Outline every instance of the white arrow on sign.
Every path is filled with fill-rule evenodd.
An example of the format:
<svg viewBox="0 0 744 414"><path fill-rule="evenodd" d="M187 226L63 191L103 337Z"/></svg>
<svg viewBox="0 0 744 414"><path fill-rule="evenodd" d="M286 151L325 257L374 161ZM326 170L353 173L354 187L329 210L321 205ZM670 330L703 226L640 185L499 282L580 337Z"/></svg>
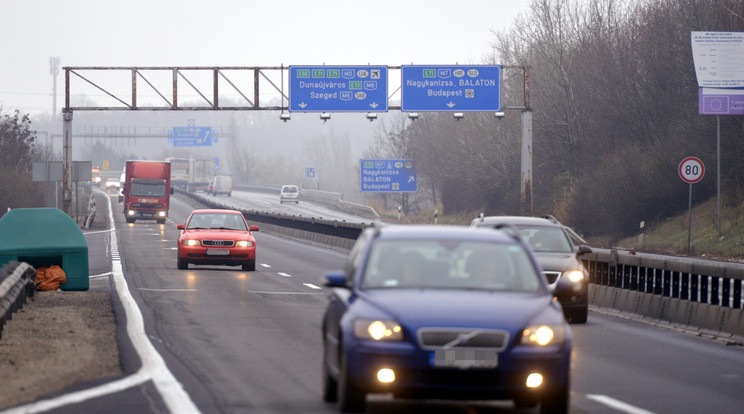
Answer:
<svg viewBox="0 0 744 414"><path fill-rule="evenodd" d="M377 108L375 107L380 106L378 104L373 102L374 103L372 103L369 105L373 108Z"/></svg>
<svg viewBox="0 0 744 414"><path fill-rule="evenodd" d="M304 108L308 105L307 104L303 102L299 104L299 107Z"/></svg>
<svg viewBox="0 0 744 414"><path fill-rule="evenodd" d="M456 104L450 101L447 105L447 106L451 108L455 106Z"/></svg>

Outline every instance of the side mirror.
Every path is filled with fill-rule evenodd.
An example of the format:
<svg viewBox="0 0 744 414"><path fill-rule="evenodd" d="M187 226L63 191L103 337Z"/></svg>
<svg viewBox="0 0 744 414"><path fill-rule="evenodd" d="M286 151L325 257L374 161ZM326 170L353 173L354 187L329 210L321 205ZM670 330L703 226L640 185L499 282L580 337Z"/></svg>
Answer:
<svg viewBox="0 0 744 414"><path fill-rule="evenodd" d="M251 225L250 227L250 231L252 232L257 231L259 231L259 227L255 225Z"/></svg>
<svg viewBox="0 0 744 414"><path fill-rule="evenodd" d="M178 224L177 227L178 230L184 230L184 225L182 224Z"/></svg>
<svg viewBox="0 0 744 414"><path fill-rule="evenodd" d="M170 194L173 195L174 193L174 188L172 187L170 187Z"/></svg>
<svg viewBox="0 0 744 414"><path fill-rule="evenodd" d="M578 251L578 255L582 255L592 253L593 251L588 245L582 244L581 246L580 244Z"/></svg>
<svg viewBox="0 0 744 414"><path fill-rule="evenodd" d="M325 286L330 287L347 288L346 281L346 274L340 270L336 270L325 273L320 282Z"/></svg>

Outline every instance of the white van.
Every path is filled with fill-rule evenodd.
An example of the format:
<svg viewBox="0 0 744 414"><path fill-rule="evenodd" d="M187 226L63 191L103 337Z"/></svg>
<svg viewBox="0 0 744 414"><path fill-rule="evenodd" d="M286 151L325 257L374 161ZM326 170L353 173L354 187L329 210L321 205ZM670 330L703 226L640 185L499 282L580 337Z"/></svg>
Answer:
<svg viewBox="0 0 744 414"><path fill-rule="evenodd" d="M286 201L287 202L293 202L298 205L299 201L299 188L295 185L283 185L280 192L280 204L282 204Z"/></svg>
<svg viewBox="0 0 744 414"><path fill-rule="evenodd" d="M212 195L225 194L229 197L231 196L232 180L230 175L216 175L208 186L207 193Z"/></svg>

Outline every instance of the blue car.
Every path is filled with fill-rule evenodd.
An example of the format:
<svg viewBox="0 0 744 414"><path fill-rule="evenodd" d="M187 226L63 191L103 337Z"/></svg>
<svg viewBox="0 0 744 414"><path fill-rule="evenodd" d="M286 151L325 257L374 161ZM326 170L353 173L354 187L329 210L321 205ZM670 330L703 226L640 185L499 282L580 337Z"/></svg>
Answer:
<svg viewBox="0 0 744 414"><path fill-rule="evenodd" d="M374 227L364 230L351 250L343 270L325 273L324 284L329 288L329 303L322 321L323 347L323 396L325 401L338 403L340 412L364 412L367 393L392 393L394 397L410 399L513 400L517 407L540 407L540 413L567 413L569 404L572 333L554 296L571 285L560 283L551 291L532 252L517 235L499 231L476 231L454 226L402 226L398 227Z"/></svg>

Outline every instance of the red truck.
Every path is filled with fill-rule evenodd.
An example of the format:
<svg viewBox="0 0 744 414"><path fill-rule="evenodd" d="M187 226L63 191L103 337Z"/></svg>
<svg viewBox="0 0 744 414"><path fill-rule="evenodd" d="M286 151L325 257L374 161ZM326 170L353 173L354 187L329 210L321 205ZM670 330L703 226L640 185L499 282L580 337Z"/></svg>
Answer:
<svg viewBox="0 0 744 414"><path fill-rule="evenodd" d="M166 221L169 205L169 197L174 191L171 185L171 166L169 162L159 161L138 161L126 161L125 178L122 191L124 196L124 205L123 210L127 223L133 223L138 219L153 219L162 225Z"/></svg>

